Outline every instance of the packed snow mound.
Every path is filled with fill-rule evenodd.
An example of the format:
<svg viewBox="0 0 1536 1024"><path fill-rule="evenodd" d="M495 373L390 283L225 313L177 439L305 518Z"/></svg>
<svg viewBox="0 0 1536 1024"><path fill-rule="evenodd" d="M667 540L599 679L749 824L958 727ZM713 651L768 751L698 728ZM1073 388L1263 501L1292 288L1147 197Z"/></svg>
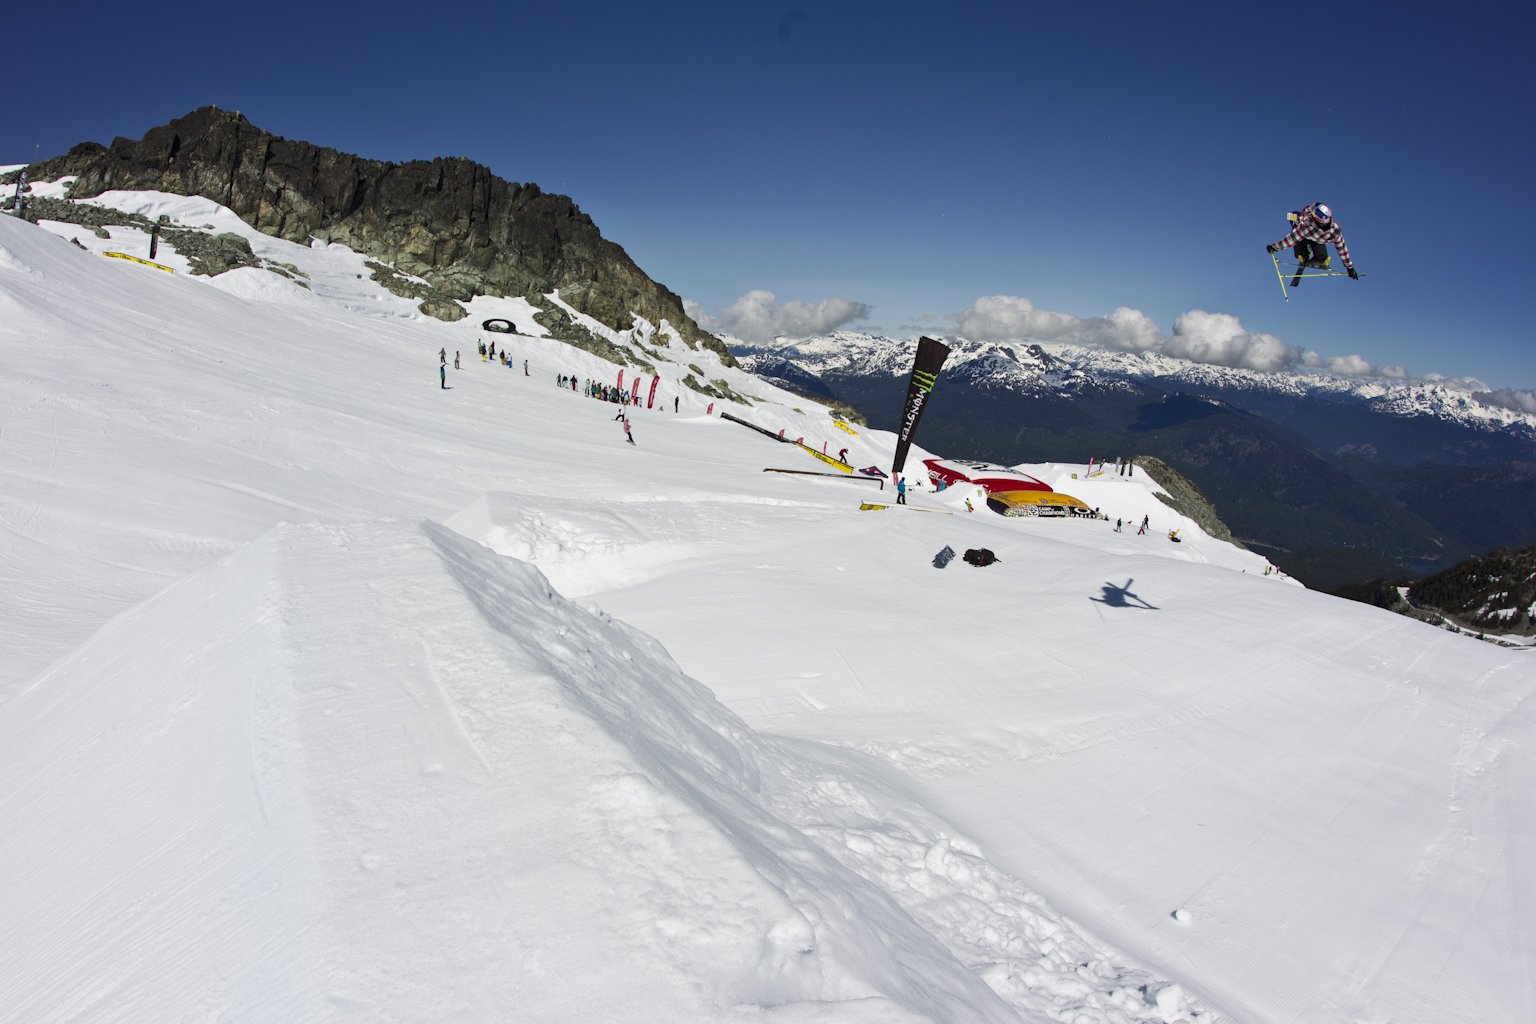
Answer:
<svg viewBox="0 0 1536 1024"><path fill-rule="evenodd" d="M282 526L114 620L10 703L0 737L10 821L0 895L1 1002L25 1021L182 1018L190 1007L239 1006L241 1020L503 1019L510 1006L525 1020L727 1021L758 1005L757 1019L808 1021L1019 1021L1018 1013L987 982L1053 1016L1126 1006L1145 1020L1162 1004L1131 997L1157 979L1120 966L912 805L853 770L846 755L759 736L680 671L653 639L557 596L540 573L428 522ZM1016 958L974 972L928 929L935 919L1013 933Z"/></svg>

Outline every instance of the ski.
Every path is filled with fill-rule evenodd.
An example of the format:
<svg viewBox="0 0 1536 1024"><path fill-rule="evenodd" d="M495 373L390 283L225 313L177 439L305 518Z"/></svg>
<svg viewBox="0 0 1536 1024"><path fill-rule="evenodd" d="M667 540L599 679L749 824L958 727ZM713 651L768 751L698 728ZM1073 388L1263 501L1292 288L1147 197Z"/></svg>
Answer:
<svg viewBox="0 0 1536 1024"><path fill-rule="evenodd" d="M1289 263L1276 265L1283 272L1295 271L1297 276L1307 278L1342 277L1349 276L1347 271L1319 267L1315 264L1298 265Z"/></svg>
<svg viewBox="0 0 1536 1024"><path fill-rule="evenodd" d="M1315 264L1291 263L1281 263L1276 255L1272 254L1272 259L1285 300L1289 301L1290 296L1286 286L1286 274L1294 272L1289 284L1295 288L1303 278L1325 278L1348 277L1348 272L1320 267ZM1367 276L1361 272L1358 277Z"/></svg>

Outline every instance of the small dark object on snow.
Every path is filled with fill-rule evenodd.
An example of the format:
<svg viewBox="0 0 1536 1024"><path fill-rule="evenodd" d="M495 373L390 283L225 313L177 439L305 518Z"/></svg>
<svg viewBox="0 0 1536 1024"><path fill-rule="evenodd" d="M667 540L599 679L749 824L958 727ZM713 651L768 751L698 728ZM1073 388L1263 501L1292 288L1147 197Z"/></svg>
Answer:
<svg viewBox="0 0 1536 1024"><path fill-rule="evenodd" d="M934 567L944 569L955 556L955 552L952 547L946 545L935 557L933 560Z"/></svg>
<svg viewBox="0 0 1536 1024"><path fill-rule="evenodd" d="M965 561L975 566L984 566L992 564L998 560L994 553L989 549L968 549L963 556Z"/></svg>

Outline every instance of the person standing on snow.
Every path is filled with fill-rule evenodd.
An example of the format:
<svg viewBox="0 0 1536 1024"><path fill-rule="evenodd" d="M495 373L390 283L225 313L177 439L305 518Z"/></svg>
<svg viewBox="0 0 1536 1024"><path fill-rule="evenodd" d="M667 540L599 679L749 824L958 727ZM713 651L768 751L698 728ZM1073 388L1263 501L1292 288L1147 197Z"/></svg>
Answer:
<svg viewBox="0 0 1536 1024"><path fill-rule="evenodd" d="M626 437L627 442L633 446L635 443L632 434L630 422L626 416L623 420L623 427Z"/></svg>
<svg viewBox="0 0 1536 1024"><path fill-rule="evenodd" d="M1298 263L1303 266L1327 267L1329 261L1327 247L1330 243L1335 246L1350 278L1358 281L1359 275L1353 264L1343 233L1330 208L1322 203L1315 203L1287 215L1294 226L1284 238L1267 246L1267 251L1272 255L1282 249L1294 246L1294 253Z"/></svg>
<svg viewBox="0 0 1536 1024"><path fill-rule="evenodd" d="M440 363L440 386L442 389L446 389L446 363Z"/></svg>
<svg viewBox="0 0 1536 1024"><path fill-rule="evenodd" d="M906 505L906 495L907 485L904 477L898 476L897 483L897 504Z"/></svg>
<svg viewBox="0 0 1536 1024"><path fill-rule="evenodd" d="M456 370L461 369L460 362L460 352L456 350L455 356L455 360L454 365Z"/></svg>

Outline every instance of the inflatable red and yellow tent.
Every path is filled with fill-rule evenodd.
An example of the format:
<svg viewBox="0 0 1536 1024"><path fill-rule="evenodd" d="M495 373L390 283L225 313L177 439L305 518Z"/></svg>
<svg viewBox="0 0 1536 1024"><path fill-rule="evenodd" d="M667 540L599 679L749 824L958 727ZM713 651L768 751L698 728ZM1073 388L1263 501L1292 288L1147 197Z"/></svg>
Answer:
<svg viewBox="0 0 1536 1024"><path fill-rule="evenodd" d="M923 461L934 484L948 486L963 485L979 487L985 491L988 507L1004 516L1078 516L1091 514L1091 510L1081 501L1068 495L1054 492L1048 484L1018 470L986 463L944 459L929 459Z"/></svg>

